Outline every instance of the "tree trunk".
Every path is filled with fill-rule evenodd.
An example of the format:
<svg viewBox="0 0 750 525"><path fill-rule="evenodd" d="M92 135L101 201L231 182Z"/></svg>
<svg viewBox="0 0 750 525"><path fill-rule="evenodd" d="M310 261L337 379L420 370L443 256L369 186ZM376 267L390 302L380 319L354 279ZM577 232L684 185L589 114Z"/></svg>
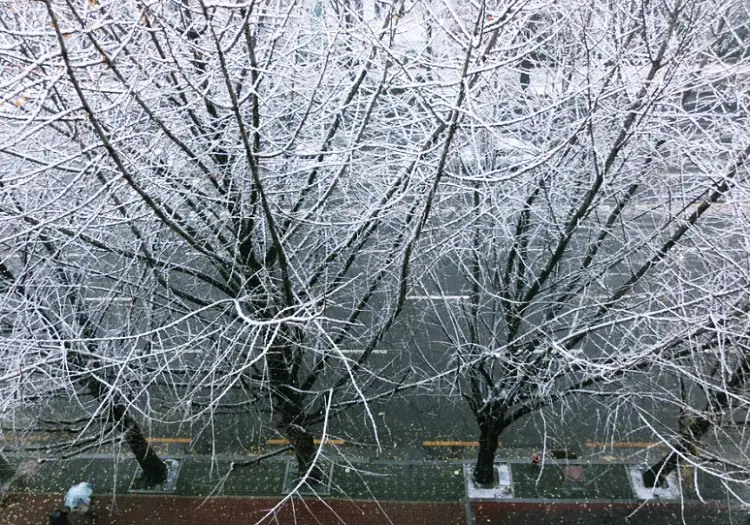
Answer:
<svg viewBox="0 0 750 525"><path fill-rule="evenodd" d="M314 465L316 450L313 437L304 427L296 424L291 424L286 428L290 443L294 450L298 468L298 476L301 478L306 475L309 470L308 478L319 482L323 482L323 473L317 465Z"/></svg>
<svg viewBox="0 0 750 525"><path fill-rule="evenodd" d="M480 424L480 430L479 449L476 463L473 474L474 481L477 485L486 487L495 485L495 475L494 462L496 453L498 446L499 432L493 428L491 424Z"/></svg>
<svg viewBox="0 0 750 525"><path fill-rule="evenodd" d="M126 407L121 404L115 404L112 409L112 414L117 425L124 433L124 438L134 455L138 463L143 471L145 480L151 483L158 484L163 483L167 480L168 468L165 462L161 460L147 441L138 424L126 411Z"/></svg>
<svg viewBox="0 0 750 525"><path fill-rule="evenodd" d="M687 427L680 437L679 441L667 455L643 473L644 486L650 488L657 486L663 486L668 475L676 469L678 460L678 453L684 455L696 455L697 444L712 426L712 422L704 417L698 417L689 420ZM726 391L712 391L709 395L709 400L704 411L718 414L726 410L729 406L730 398ZM727 382L726 389L731 390L737 388L744 384L746 376L750 373L750 358L744 357Z"/></svg>
<svg viewBox="0 0 750 525"><path fill-rule="evenodd" d="M530 85L530 70L533 64L528 59L524 58L521 63L520 68L521 72L520 77L520 85L522 90L524 91L528 89Z"/></svg>
<svg viewBox="0 0 750 525"><path fill-rule="evenodd" d="M13 472L13 468L12 467L7 460L2 452L0 452L0 475L7 474Z"/></svg>
<svg viewBox="0 0 750 525"><path fill-rule="evenodd" d="M707 419L701 418L690 420L684 435L668 454L644 472L642 478L645 487L649 488L666 486L666 478L670 474L677 468L680 454L685 455L696 454L695 450L697 443L710 428L712 423Z"/></svg>
<svg viewBox="0 0 750 525"><path fill-rule="evenodd" d="M643 473L642 478L645 487L650 488L667 486L667 476L677 468L677 454L674 452L670 452L658 462L645 471Z"/></svg>
<svg viewBox="0 0 750 525"><path fill-rule="evenodd" d="M267 354L267 358L270 380L274 395L274 405L280 417L280 429L284 430L295 453L299 479L307 475L308 480L323 481L323 474L318 466L314 465L316 450L313 437L300 422L304 422L305 418L297 375L295 368L291 363L295 362L295 355L294 346L290 344L272 346ZM285 329L285 340L290 341L298 340L291 331ZM306 384L304 389L308 390L313 384Z"/></svg>

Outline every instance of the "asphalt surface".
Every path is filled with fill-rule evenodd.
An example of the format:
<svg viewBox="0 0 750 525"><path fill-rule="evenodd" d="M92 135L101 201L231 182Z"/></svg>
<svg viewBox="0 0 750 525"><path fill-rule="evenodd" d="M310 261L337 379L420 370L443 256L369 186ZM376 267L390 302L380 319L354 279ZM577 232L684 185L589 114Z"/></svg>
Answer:
<svg viewBox="0 0 750 525"><path fill-rule="evenodd" d="M615 462L546 462L540 467L525 461L509 461L510 487L503 497L488 497L474 492L468 479L471 467L460 461L365 461L323 454L327 473L324 483L311 486L297 480L291 458L279 457L232 470L229 460L195 456L177 456L175 483L170 487L152 487L146 492L135 492L133 481L138 473L133 459L116 460L106 456L83 457L63 462L42 464L13 457L16 472L4 480L0 511L5 525L40 525L46 522L46 515L59 505L67 488L83 479L93 484L92 515L73 517L73 524L122 525L152 523L161 525L287 523L330 525L453 525L489 523L594 524L654 523L692 525L712 525L740 523L747 511L725 505L715 482L698 478L703 502L685 478L681 484L682 492L672 497L641 501L636 498L627 477L631 465Z"/></svg>
<svg viewBox="0 0 750 525"><path fill-rule="evenodd" d="M331 422L328 438L367 457L409 456L431 458L470 458L476 454L478 431L468 406L455 389L449 378L434 387L410 390L388 403L376 403L350 410ZM620 454L625 456L653 452L656 440L653 431L645 426L639 417L639 412L649 414L666 428L675 428L678 412L672 405L655 403L647 398L632 398L616 406L595 398L573 398L520 420L501 434L501 448L525 452L554 448L565 448L583 456ZM446 334L441 326L447 326L448 312L467 300L467 287L461 278L458 266L451 260L434 260L434 271L442 280L440 287L428 284L409 295L404 314L378 347L371 359L371 368L385 371L385 376L400 377L405 370L412 371L406 379L415 380L440 370L450 361L452 349L446 344ZM170 424L158 421L144 424L146 432L159 443L190 443L194 451L201 454L247 454L281 445L284 439L274 428L260 424L269 417L219 412L212 418L202 418L189 424ZM110 315L105 317L114 328L127 309L127 302L124 298L111 307ZM683 263L697 275L702 271L699 255L684 254ZM655 383L665 391L675 390L675 386L667 376L658 376ZM33 435L24 438L37 445L55 437ZM623 267L621 275L614 272L607 277L614 283L622 280L629 270ZM70 404L60 401L57 410L64 413L70 412ZM357 357L358 348L342 348L352 359ZM597 352L592 346L581 351ZM235 401L241 401L243 396L239 392ZM638 391L637 387L631 384L630 391Z"/></svg>

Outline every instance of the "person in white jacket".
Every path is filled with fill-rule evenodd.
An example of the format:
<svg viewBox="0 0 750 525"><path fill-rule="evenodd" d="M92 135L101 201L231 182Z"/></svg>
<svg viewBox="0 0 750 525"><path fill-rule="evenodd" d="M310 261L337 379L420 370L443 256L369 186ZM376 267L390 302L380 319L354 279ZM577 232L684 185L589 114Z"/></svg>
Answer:
<svg viewBox="0 0 750 525"><path fill-rule="evenodd" d="M88 513L91 503L90 497L93 491L92 485L87 482L83 482L74 485L69 489L64 498L63 505L66 508L71 512L83 514Z"/></svg>

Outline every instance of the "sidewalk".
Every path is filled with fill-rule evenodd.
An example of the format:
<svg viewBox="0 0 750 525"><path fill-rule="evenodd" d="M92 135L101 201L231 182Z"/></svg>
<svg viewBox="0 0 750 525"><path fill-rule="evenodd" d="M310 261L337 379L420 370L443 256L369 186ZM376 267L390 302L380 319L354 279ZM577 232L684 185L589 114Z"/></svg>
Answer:
<svg viewBox="0 0 750 525"><path fill-rule="evenodd" d="M291 497L282 493L293 485L295 468L289 457L277 457L229 473L229 459L212 460L204 456L182 456L174 490L169 493L131 493L130 486L137 467L133 459L115 460L105 455L41 464L16 458L17 474L9 481L0 508L4 525L43 525L70 485L83 480L90 481L95 487L95 517L74 517L73 524L120 525L138 524L187 525L274 523L308 525L348 524L353 525L451 525L501 523L567 524L596 525L608 523L732 524L724 491L716 482L698 477L705 504L684 479L682 497L672 501L644 503L635 499L624 463L581 461L547 463L543 469L518 460L508 462L512 476L512 498L468 500L463 461L391 461L339 460L332 466L330 486L317 487L318 494ZM634 521L626 521L626 516L635 511Z"/></svg>

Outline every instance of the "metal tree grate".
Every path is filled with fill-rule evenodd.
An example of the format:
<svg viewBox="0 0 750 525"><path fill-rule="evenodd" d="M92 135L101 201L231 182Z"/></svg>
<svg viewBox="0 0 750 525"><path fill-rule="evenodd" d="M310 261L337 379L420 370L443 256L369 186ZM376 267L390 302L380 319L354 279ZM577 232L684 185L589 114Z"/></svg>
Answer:
<svg viewBox="0 0 750 525"><path fill-rule="evenodd" d="M466 481L466 490L467 496L471 499L509 499L514 498L512 477L510 467L508 464L495 465L495 474L496 484L492 487L483 487L476 484L473 479L473 466L468 464L464 466L464 473Z"/></svg>
<svg viewBox="0 0 750 525"><path fill-rule="evenodd" d="M295 493L302 496L316 496L321 495L326 496L331 494L331 488L334 466L333 462L323 461L318 463L319 468L323 473L323 480L319 482L309 479L301 483L297 473L297 464L293 461L289 461L286 465L285 473L282 488L282 494L286 494Z"/></svg>
<svg viewBox="0 0 750 525"><path fill-rule="evenodd" d="M681 485L675 472L670 473L667 477L667 487L645 487L642 477L644 470L638 466L626 466L633 490L637 498L643 500L675 500L681 498Z"/></svg>
<svg viewBox="0 0 750 525"><path fill-rule="evenodd" d="M174 491L175 489L180 467L180 462L173 459L165 459L168 469L167 480L160 484L151 482L145 479L143 471L140 466L136 467L130 487L129 492L134 493L169 493Z"/></svg>

